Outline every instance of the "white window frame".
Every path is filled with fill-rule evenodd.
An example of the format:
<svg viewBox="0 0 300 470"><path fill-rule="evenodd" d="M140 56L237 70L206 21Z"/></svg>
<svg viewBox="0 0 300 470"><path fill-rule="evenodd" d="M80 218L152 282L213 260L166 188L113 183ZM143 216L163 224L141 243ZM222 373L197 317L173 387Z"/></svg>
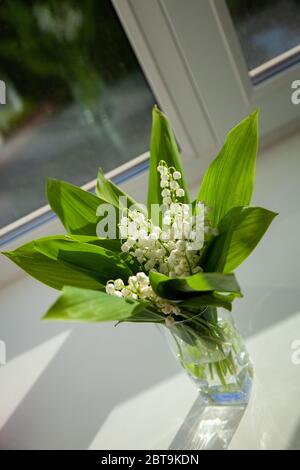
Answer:
<svg viewBox="0 0 300 470"><path fill-rule="evenodd" d="M293 105L291 101L291 85L293 81L300 78L300 64L299 62L255 86L251 82L240 44L228 9L224 0L208 0L204 1L194 0L160 0L163 6L179 42L195 87L199 95L204 98L207 115L218 141L221 142L230 128L245 116L258 107L260 108L260 136L268 143L299 126L300 106Z"/></svg>

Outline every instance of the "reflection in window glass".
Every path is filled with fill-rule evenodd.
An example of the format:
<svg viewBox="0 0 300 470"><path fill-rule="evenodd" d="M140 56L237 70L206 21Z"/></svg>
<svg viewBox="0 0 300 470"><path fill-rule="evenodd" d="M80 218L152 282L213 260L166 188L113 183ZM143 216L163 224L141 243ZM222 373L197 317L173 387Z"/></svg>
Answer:
<svg viewBox="0 0 300 470"><path fill-rule="evenodd" d="M6 83L6 104L0 104L0 228L33 211L46 203L44 189L46 176L64 179L79 186L94 178L100 165L106 172L143 153L148 149L151 120L151 109L155 100L143 75L115 12L109 0L3 0L0 6L0 79Z"/></svg>
<svg viewBox="0 0 300 470"><path fill-rule="evenodd" d="M300 0L226 0L228 6L240 41L249 71L259 66L281 54L286 52L294 48L300 44Z"/></svg>

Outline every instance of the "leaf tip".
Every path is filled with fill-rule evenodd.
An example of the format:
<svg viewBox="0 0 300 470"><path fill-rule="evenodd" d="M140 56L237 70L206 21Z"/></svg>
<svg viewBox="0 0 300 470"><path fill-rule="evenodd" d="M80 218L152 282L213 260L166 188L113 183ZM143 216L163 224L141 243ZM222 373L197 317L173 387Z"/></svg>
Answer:
<svg viewBox="0 0 300 470"><path fill-rule="evenodd" d="M254 128L256 133L258 133L258 125L260 110L258 107L257 109L252 112L245 121L248 122Z"/></svg>
<svg viewBox="0 0 300 470"><path fill-rule="evenodd" d="M55 319L50 317L52 316L48 315L48 311L41 319L41 321L45 322L53 320L53 319Z"/></svg>
<svg viewBox="0 0 300 470"><path fill-rule="evenodd" d="M55 193L58 181L60 181L56 179L51 177L47 177L46 179L45 190L46 196L49 203L52 209L51 203L52 195L54 193Z"/></svg>
<svg viewBox="0 0 300 470"><path fill-rule="evenodd" d="M154 105L152 112L153 122L156 119L160 119L164 120L168 122L168 119L165 113L156 105Z"/></svg>
<svg viewBox="0 0 300 470"><path fill-rule="evenodd" d="M54 178L50 177L47 177L46 180L46 185L47 189L48 187L54 185L52 184L56 184L58 180Z"/></svg>
<svg viewBox="0 0 300 470"><path fill-rule="evenodd" d="M65 320L61 318L54 312L52 312L52 306L47 312L41 319L41 321L46 322L56 322L60 321L62 322Z"/></svg>

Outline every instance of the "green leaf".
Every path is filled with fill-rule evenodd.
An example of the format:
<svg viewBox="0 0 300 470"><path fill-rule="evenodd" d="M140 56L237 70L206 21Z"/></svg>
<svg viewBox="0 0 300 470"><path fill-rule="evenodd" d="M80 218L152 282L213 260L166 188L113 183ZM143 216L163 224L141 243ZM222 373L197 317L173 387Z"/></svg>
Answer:
<svg viewBox="0 0 300 470"><path fill-rule="evenodd" d="M74 241L65 236L53 236L42 238L29 243L12 252L3 253L28 273L40 281L52 287L60 289L65 285L67 285L97 289L103 288L107 281L111 279L122 278L125 282L133 272L125 262L115 253L103 247L95 245Z"/></svg>
<svg viewBox="0 0 300 470"><path fill-rule="evenodd" d="M182 174L181 185L185 191L185 195L180 202L189 203L189 199L188 188L185 179L180 156L175 138L167 117L156 107L154 107L152 115L153 119L152 126L151 142L150 161L150 168L148 190L148 198L147 202L149 215L150 214L151 204L162 204L162 200L160 184L160 178L157 169L158 164L162 160L166 161L167 165L175 167Z"/></svg>
<svg viewBox="0 0 300 470"><path fill-rule="evenodd" d="M118 321L145 322L164 322L163 316L149 310L147 310L147 305L134 301L121 298L98 291L68 287L64 287L62 296L57 300L44 317L45 320L57 320L70 321L93 322Z"/></svg>
<svg viewBox="0 0 300 470"><path fill-rule="evenodd" d="M116 185L105 177L103 172L101 168L99 168L96 189L96 193L100 199L112 205L119 210L120 209L129 208L134 205L136 209L146 214L146 212L143 207L139 205L136 201ZM126 201L122 200L126 197Z"/></svg>
<svg viewBox="0 0 300 470"><path fill-rule="evenodd" d="M188 310L195 311L199 310L199 307L211 306L224 308L230 311L232 310L232 302L236 296L231 294L225 295L219 294L215 292L209 294L204 294L200 296L190 298L179 303L178 306L184 308Z"/></svg>
<svg viewBox="0 0 300 470"><path fill-rule="evenodd" d="M65 236L67 240L68 239L82 243L92 244L93 245L100 246L109 250L117 253L121 253L121 243L120 239L115 239L103 238L95 236L75 235L70 234Z"/></svg>
<svg viewBox="0 0 300 470"><path fill-rule="evenodd" d="M100 217L96 215L97 208L103 201L94 195L75 186L69 183L50 178L47 181L47 185L46 190L49 203L52 209L57 215L68 232L72 234L96 236L96 226L100 219Z"/></svg>
<svg viewBox="0 0 300 470"><path fill-rule="evenodd" d="M3 252L3 254L34 278L43 283L55 289L61 290L64 285L93 289L100 289L104 287L99 280L95 279L87 270L76 267L62 261L53 259L43 254L36 249L34 242L31 242L11 252Z"/></svg>
<svg viewBox="0 0 300 470"><path fill-rule="evenodd" d="M75 267L85 269L103 284L112 279L121 278L127 282L129 276L133 274L130 269L123 260L121 260L119 255L101 246L77 242L63 236L51 236L34 241L35 248L44 255L56 260L60 260L68 263Z"/></svg>
<svg viewBox="0 0 300 470"><path fill-rule="evenodd" d="M277 214L266 209L258 207L237 207L230 210L220 223L218 228L219 234L210 244L203 261L203 266L206 271L231 272L239 266L251 253L257 245L267 230L272 221Z"/></svg>
<svg viewBox="0 0 300 470"><path fill-rule="evenodd" d="M156 272L151 271L149 276L151 285L157 295L163 298L175 300L185 299L200 293L217 291L218 292L233 293L237 296L241 296L240 288L235 278L234 274L228 274L200 272L188 277L172 278Z"/></svg>
<svg viewBox="0 0 300 470"><path fill-rule="evenodd" d="M135 257L133 257L130 253L126 253L121 251L121 243L120 239L113 239L97 237L93 237L80 235L66 235L67 238L83 243L87 243L105 248L118 254L119 258L124 261L127 266L131 269L131 271L135 273L141 270L141 266L137 261Z"/></svg>
<svg viewBox="0 0 300 470"><path fill-rule="evenodd" d="M140 303L133 301L129 301L98 291L68 287L64 287L62 296L58 299L45 315L44 319L49 320L59 320L76 321L93 322L116 321L126 320L131 317L141 309Z"/></svg>
<svg viewBox="0 0 300 470"><path fill-rule="evenodd" d="M219 222L231 208L239 206L246 206L250 204L254 185L255 167L258 143L258 112L255 112L245 119L230 131L223 147L216 158L210 165L204 176L204 177L197 200L203 201L212 208L211 215L211 222L213 226L217 226Z"/></svg>

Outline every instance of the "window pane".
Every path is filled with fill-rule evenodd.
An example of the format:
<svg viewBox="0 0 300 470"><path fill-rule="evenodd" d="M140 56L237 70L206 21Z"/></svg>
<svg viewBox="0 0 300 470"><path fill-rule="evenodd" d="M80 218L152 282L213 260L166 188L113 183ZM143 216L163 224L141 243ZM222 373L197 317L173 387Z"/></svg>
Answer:
<svg viewBox="0 0 300 470"><path fill-rule="evenodd" d="M151 123L151 109L155 101L116 14L109 0L3 0L0 7L0 79L6 83L6 104L0 104L0 228L33 211L46 203L44 190L46 176L64 179L80 186L95 178L99 165L106 172L143 153L149 148L149 135Z"/></svg>
<svg viewBox="0 0 300 470"><path fill-rule="evenodd" d="M300 0L262 0L258 1L254 0L226 0L234 23L249 70L252 76L269 68L279 67L276 72L298 61L300 49ZM255 69L264 64L266 65L255 71Z"/></svg>

